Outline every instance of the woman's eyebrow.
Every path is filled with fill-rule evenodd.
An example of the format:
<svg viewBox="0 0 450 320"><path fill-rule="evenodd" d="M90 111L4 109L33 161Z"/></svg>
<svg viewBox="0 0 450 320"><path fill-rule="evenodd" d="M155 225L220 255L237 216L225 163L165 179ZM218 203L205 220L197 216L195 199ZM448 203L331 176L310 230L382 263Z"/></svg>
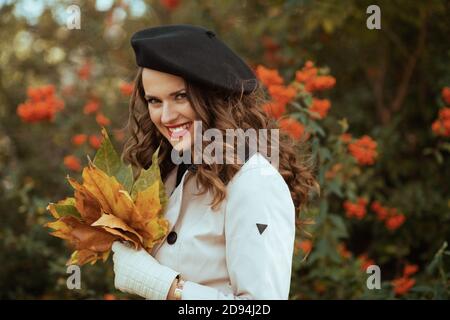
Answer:
<svg viewBox="0 0 450 320"><path fill-rule="evenodd" d="M174 96L186 90L186 88L182 88L182 89L176 91L169 94L169 96ZM145 99L159 99L159 98L155 96L145 94Z"/></svg>

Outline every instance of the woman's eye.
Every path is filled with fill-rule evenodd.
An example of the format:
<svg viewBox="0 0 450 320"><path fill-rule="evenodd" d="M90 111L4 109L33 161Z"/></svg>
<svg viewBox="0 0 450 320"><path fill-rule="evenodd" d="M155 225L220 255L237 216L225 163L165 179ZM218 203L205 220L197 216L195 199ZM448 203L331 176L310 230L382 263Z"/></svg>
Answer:
<svg viewBox="0 0 450 320"><path fill-rule="evenodd" d="M154 104L159 102L157 99L151 98L147 100L148 104Z"/></svg>
<svg viewBox="0 0 450 320"><path fill-rule="evenodd" d="M186 98L187 96L187 94L185 93L181 93L177 94L175 98L177 99L175 100L181 100Z"/></svg>

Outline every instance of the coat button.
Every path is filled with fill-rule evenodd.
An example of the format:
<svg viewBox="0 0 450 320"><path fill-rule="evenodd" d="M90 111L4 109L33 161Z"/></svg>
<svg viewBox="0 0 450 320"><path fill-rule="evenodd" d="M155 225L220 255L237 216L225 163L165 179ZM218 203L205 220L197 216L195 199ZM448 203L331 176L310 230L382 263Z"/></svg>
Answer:
<svg viewBox="0 0 450 320"><path fill-rule="evenodd" d="M173 244L176 242L177 237L177 233L175 231L171 231L168 235L167 238L167 242L172 245Z"/></svg>

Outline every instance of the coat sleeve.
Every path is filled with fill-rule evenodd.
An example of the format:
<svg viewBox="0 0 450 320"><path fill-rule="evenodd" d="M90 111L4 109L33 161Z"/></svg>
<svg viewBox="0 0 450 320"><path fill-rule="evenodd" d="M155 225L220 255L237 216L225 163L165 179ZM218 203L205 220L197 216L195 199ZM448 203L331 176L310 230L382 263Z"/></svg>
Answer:
<svg viewBox="0 0 450 320"><path fill-rule="evenodd" d="M225 215L226 259L231 284L234 294L225 294L216 289L189 281L185 282L182 300L199 299L288 299L290 286L292 261L295 237L295 208L287 185L281 175L272 167L273 171L268 174L259 168L252 168L242 172L228 189L228 200Z"/></svg>

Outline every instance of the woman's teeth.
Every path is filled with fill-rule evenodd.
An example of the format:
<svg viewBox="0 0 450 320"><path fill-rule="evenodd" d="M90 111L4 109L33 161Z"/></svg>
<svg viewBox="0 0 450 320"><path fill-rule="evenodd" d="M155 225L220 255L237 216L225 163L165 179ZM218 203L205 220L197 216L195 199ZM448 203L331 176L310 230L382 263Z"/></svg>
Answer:
<svg viewBox="0 0 450 320"><path fill-rule="evenodd" d="M178 132L184 130L182 129L186 129L189 128L190 124L191 123L188 123L181 126L177 127L168 128L170 132Z"/></svg>
<svg viewBox="0 0 450 320"><path fill-rule="evenodd" d="M179 133L183 133L182 136L186 130L187 131L190 127L191 123L187 123L178 127L168 128L169 132L172 138L173 137L177 137L181 134Z"/></svg>

